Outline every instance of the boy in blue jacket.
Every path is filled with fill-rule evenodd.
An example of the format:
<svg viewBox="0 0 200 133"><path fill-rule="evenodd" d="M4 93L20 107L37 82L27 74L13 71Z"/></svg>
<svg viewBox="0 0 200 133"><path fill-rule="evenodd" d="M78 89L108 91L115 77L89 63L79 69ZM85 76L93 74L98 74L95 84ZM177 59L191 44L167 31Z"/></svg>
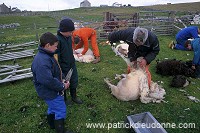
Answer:
<svg viewBox="0 0 200 133"><path fill-rule="evenodd" d="M64 101L63 92L65 90L69 87L69 82L65 83L66 82L62 82L62 72L59 65L55 59L54 58L54 53L57 48L58 44L58 40L56 36L49 32L42 34L40 38L40 44L38 47L38 52L34 58L31 68L33 75L33 82L38 96L44 100L48 106L47 117L48 122L50 126L50 128L54 129L55 128L57 133L64 133L64 120L66 117L66 106Z"/></svg>
<svg viewBox="0 0 200 133"><path fill-rule="evenodd" d="M192 64L193 62L192 68L195 69L195 76L196 78L200 78L200 38L197 38L191 41L188 40L185 44L185 47L188 49L190 49L194 51L194 55L193 60Z"/></svg>

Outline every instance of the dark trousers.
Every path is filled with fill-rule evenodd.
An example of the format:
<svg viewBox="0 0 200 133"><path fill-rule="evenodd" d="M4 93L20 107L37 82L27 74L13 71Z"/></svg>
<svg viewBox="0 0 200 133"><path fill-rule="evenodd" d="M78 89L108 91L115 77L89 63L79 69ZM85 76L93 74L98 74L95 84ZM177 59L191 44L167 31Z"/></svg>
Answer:
<svg viewBox="0 0 200 133"><path fill-rule="evenodd" d="M78 74L77 69L75 63L72 67L73 71L70 81L70 87L69 85L70 93L71 97L75 97L76 95L76 91L78 84ZM70 67L68 71L67 69L64 73L65 77L66 76L68 72L70 69ZM66 96L66 91L65 94L65 101L67 99Z"/></svg>
<svg viewBox="0 0 200 133"><path fill-rule="evenodd" d="M200 65L196 65L195 77L198 78L200 78Z"/></svg>

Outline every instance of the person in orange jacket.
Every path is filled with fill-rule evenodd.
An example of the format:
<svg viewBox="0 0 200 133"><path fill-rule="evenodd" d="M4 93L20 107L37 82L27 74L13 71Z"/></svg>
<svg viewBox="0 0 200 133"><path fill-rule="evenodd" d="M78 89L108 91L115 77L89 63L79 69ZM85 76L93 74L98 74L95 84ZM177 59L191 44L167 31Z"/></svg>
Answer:
<svg viewBox="0 0 200 133"><path fill-rule="evenodd" d="M96 39L97 38L96 33L96 31L94 29L90 28L83 27L83 28L78 29L74 31L72 37L73 35L73 37L72 41L73 39L72 45L74 50L84 47L83 51L79 54L78 53L78 57L82 56L83 55L88 51L89 45L89 41L90 39L92 49L93 51L94 57L95 55L95 59L92 63L96 64L96 63L100 62L100 55L99 50Z"/></svg>

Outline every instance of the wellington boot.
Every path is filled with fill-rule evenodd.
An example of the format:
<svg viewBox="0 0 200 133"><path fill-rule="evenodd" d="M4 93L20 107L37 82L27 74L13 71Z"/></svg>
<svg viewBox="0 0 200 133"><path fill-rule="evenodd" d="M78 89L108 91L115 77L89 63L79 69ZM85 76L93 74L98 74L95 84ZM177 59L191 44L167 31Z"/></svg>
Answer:
<svg viewBox="0 0 200 133"><path fill-rule="evenodd" d="M64 119L58 119L60 120L56 120L54 121L55 125L56 133L74 133L70 131L66 131L64 127Z"/></svg>
<svg viewBox="0 0 200 133"><path fill-rule="evenodd" d="M55 129L54 121L55 117L55 114L50 114L48 115L47 116L47 120L49 125L51 129Z"/></svg>
<svg viewBox="0 0 200 133"><path fill-rule="evenodd" d="M168 48L174 49L175 48L175 44L174 41L171 41L168 46L170 47Z"/></svg>
<svg viewBox="0 0 200 133"><path fill-rule="evenodd" d="M72 101L78 104L83 104L83 102L80 98L76 97L71 99L73 100Z"/></svg>
<svg viewBox="0 0 200 133"><path fill-rule="evenodd" d="M71 97L72 101L78 104L82 104L84 102L79 98L78 98L76 94L76 90L71 93Z"/></svg>

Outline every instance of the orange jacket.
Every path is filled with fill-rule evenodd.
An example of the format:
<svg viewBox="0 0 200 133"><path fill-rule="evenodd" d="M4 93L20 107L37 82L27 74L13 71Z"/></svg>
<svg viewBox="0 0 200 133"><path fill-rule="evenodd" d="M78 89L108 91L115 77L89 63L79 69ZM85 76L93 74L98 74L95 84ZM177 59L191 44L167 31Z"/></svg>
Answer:
<svg viewBox="0 0 200 133"><path fill-rule="evenodd" d="M99 57L100 55L99 56L99 51L96 39L97 38L96 33L96 31L94 29L90 28L83 27L83 28L78 29L74 31L72 35L74 39L75 36L79 36L80 40L79 44L75 46L74 41L72 43L73 49L75 49L75 50L79 48L84 47L84 49L81 54L83 54L83 55L88 51L89 45L88 40L92 41L91 42L92 49L95 56Z"/></svg>

